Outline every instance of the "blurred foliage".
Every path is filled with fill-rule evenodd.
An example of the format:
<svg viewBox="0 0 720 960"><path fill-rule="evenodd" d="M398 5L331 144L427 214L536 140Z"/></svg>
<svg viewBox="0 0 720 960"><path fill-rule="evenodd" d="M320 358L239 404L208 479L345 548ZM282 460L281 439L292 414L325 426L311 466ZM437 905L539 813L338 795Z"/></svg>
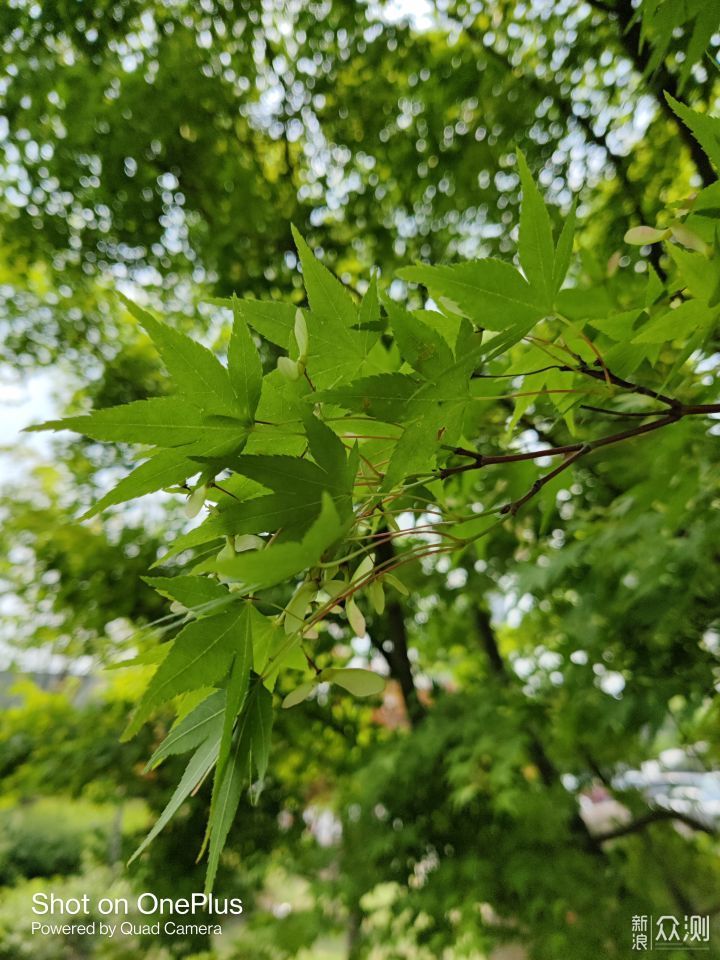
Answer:
<svg viewBox="0 0 720 960"><path fill-rule="evenodd" d="M35 893L47 891L47 881L31 880L4 892L0 910L0 959L5 960L75 960L79 957L90 956L99 960L134 960L140 955L151 960L167 960L171 955L162 946L142 942L142 937L118 935L112 938L89 938L82 934L50 936L32 935L29 930L27 905ZM131 889L127 883L117 878L107 867L96 866L80 874L53 879L52 890L58 896L64 898L88 896L91 903L96 903L103 896L131 898ZM77 922L76 916L58 911L53 922L60 924ZM98 922L104 918L93 909L87 918L87 922ZM137 913L128 919L137 920Z"/></svg>
<svg viewBox="0 0 720 960"><path fill-rule="evenodd" d="M163 496L84 522L77 517L128 470L132 450L61 439L19 455L3 485L0 576L1 652L38 685L0 676L0 822L0 960L149 957L385 960L492 956L499 945L515 945L539 960L628 956L633 914L712 913L717 948L718 838L662 820L600 845L582 823L599 791L640 819L648 798L621 778L672 745L710 770L720 768L717 429L688 419L657 435L586 458L511 525L500 527L459 558L408 565L401 576L409 591L380 614L363 605L370 639L358 640L343 622L313 643L319 668L343 661L389 670L393 677L381 704L362 705L324 685L302 708L280 713L273 731L272 761L261 803L241 806L220 864L217 893L244 898L245 916L219 940L62 942L28 935L29 897L49 883L59 895L128 895L146 888L174 898L202 888L204 868L194 862L211 801L206 783L130 869L123 865L166 804L183 769L175 757L147 772L145 760L167 734L173 719L162 711L133 741L119 741L130 708L138 699L159 646L168 605L140 579L186 525ZM581 204L566 309L616 321L645 295L652 266L673 279L677 267L660 245L627 247L622 236L630 225L666 226L686 219L690 196L714 180L713 168L663 96L666 91L705 114L718 113L717 5L700 0L436 2L399 16L383 3L100 0L83 4L18 0L0 8L0 361L21 373L48 367L71 415L166 393L168 384L153 348L115 296L117 289L163 306L166 319L214 347L226 346L228 323L199 301L232 293L301 303L304 297L290 222L353 290L364 292L374 264L394 296L422 297L393 275L400 264L516 256L520 189L514 154L520 146L547 199L556 234L575 198ZM527 444L568 442L570 413L549 397L489 401L469 430L482 448L504 449L511 420ZM681 336L658 343L631 374L643 382L658 369L682 395L710 399L718 376L716 330L674 371ZM538 474L530 464L461 475L452 495L476 509L523 494ZM701 211L685 221L701 233L712 272L718 256ZM622 367L611 325L591 331ZM587 434L599 415L577 410L574 428ZM150 665L103 672L135 652ZM263 369L273 369L278 347L262 345ZM532 390L559 388L550 374Z"/></svg>
<svg viewBox="0 0 720 960"><path fill-rule="evenodd" d="M420 18L384 19L382 3L242 3L225 0L163 3L111 0L81 5L20 1L0 10L0 135L0 217L5 225L0 259L6 358L50 364L59 347L67 360L88 350L111 353L113 340L126 337L112 304L111 290L130 280L156 290L179 311L192 312L193 289L259 294L290 290L296 261L288 224L293 220L352 283L374 263L389 273L402 261L507 252L519 193L510 150L519 144L551 195L565 206L585 183L586 247L617 245L629 216L649 221L662 206L663 195L685 190L693 174L683 149L689 147L705 179L711 174L701 154L668 108L661 91L692 94L693 101L709 104L714 76L704 57L705 45L714 50L711 5L644 2L639 22L628 0L606 3L446 0L421 6Z"/></svg>
<svg viewBox="0 0 720 960"><path fill-rule="evenodd" d="M0 885L11 886L20 878L46 877L78 873L81 867L84 847L97 844L101 837L101 831L108 828L107 815L87 805L65 803L54 798L46 802L0 814L3 836L0 852Z"/></svg>

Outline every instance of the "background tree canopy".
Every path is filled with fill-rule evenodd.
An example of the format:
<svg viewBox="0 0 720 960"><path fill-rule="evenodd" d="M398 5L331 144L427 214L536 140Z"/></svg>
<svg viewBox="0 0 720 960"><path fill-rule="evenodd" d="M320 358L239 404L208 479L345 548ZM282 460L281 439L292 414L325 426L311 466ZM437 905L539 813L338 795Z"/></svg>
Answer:
<svg viewBox="0 0 720 960"><path fill-rule="evenodd" d="M0 958L75 956L75 942L32 942L27 932L29 894L56 876L58 890L144 890L175 896L206 887L244 899L245 915L220 938L127 939L82 946L96 956L324 958L628 956L634 916L717 917L718 907L718 515L717 338L720 291L718 62L720 12L701 0L406 4L99 1L93 4L16 2L0 10L1 361L23 422L76 431L15 442L2 494L3 717L0 727L5 839L0 846Z"/></svg>

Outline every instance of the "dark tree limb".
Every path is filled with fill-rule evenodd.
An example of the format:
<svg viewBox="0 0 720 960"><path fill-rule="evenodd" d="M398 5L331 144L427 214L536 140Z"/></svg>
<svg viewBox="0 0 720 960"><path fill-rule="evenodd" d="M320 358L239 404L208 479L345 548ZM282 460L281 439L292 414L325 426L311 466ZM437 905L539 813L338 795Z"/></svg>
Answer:
<svg viewBox="0 0 720 960"><path fill-rule="evenodd" d="M600 843L605 842L641 832L651 824L666 821L676 821L684 824L693 830L715 836L716 832L712 826L692 816L679 812L663 809L654 809L628 823L599 834L594 834L595 839Z"/></svg>
<svg viewBox="0 0 720 960"><path fill-rule="evenodd" d="M573 111L571 101L558 82L554 79L551 70L546 77L539 78L533 70L528 71L514 65L511 60L491 46L485 46L472 27L465 30L472 41L480 45L483 51L510 72L520 74L523 83L527 83L543 97L549 96L562 114L568 129L577 128L588 143L603 151L614 170L622 189L623 195L629 203L637 221L641 224L645 222L651 212L646 210L644 203L644 192L641 185L630 177L629 169L631 161L630 157L613 151L606 136L597 132L591 117ZM661 248L652 244L649 259L659 276L664 280L666 275L660 262L662 253ZM602 8L607 14L611 9L603 4Z"/></svg>
<svg viewBox="0 0 720 960"><path fill-rule="evenodd" d="M477 604L474 608L474 616L477 633L487 659L491 674L501 686L509 688L513 681L512 675L508 670L499 648L488 610ZM530 737L530 747L533 760L539 771L545 785L550 786L559 780L559 773L550 759L536 734L531 730Z"/></svg>
<svg viewBox="0 0 720 960"><path fill-rule="evenodd" d="M502 656L488 610L477 604L474 608L474 621L481 645L486 655L491 674L502 688L510 689L514 682L514 676L508 669ZM545 750L541 740L533 728L528 729L530 754L535 765L538 769L544 785L548 788L560 783L560 774ZM571 820L571 830L588 852L595 856L603 856L601 845L591 833L579 813L577 811Z"/></svg>
<svg viewBox="0 0 720 960"><path fill-rule="evenodd" d="M454 454L468 458L471 462L443 468L437 472L441 479L492 465L527 461L546 457L565 456L564 462L544 476L538 479L523 497L504 506L501 513L513 515L546 484L575 461L596 449L612 445L661 429L689 416L703 416L720 413L720 403L702 404L684 404L678 399L624 379L605 368L601 370L583 363L578 367L559 367L564 370L583 374L595 379L618 386L626 391L651 398L667 406L667 412L649 412L647 416L657 418L632 428L588 441L541 448L537 450L510 454L488 455L461 447L454 448Z"/></svg>
<svg viewBox="0 0 720 960"><path fill-rule="evenodd" d="M584 444L575 452L567 456L564 461L552 470L536 480L525 494L515 500L504 505L500 512L504 515L514 516L522 506L537 494L547 484L557 476L568 468L576 461L591 451L593 447L589 444Z"/></svg>
<svg viewBox="0 0 720 960"><path fill-rule="evenodd" d="M509 675L504 660L498 646L496 634L492 626L490 616L487 610L477 604L474 609L475 625L492 674L506 685L508 681Z"/></svg>
<svg viewBox="0 0 720 960"><path fill-rule="evenodd" d="M382 638L373 638L373 644L385 659L390 670L390 675L400 686L409 720L412 726L416 726L426 716L426 710L419 698L408 653L408 640L403 607L397 599L393 597L387 600L384 616L384 622L387 628L387 635L385 639L391 642L388 650ZM378 564L392 563L394 556L392 541L389 537L378 539L376 547Z"/></svg>
<svg viewBox="0 0 720 960"><path fill-rule="evenodd" d="M648 75L648 68L651 54L646 43L642 42L642 28L631 0L618 0L614 4L605 0L588 0L590 6L606 15L611 20L617 20L620 31L620 45L632 61L636 71L644 77L647 88L652 93L665 117L673 122L688 150L704 186L714 183L717 177L711 163L689 130L675 114L665 98L665 91L676 99L681 99L677 78L663 62L652 74Z"/></svg>
<svg viewBox="0 0 720 960"><path fill-rule="evenodd" d="M682 139L689 151L695 166L704 186L708 186L717 179L714 169L705 153L690 131L675 114L663 94L668 93L675 99L681 99L677 78L663 62L649 77L647 71L651 54L647 45L642 43L641 24L630 0L619 0L614 7L612 14L617 17L621 30L621 42L634 64L637 71L644 76L647 87L654 95L663 114L674 123Z"/></svg>

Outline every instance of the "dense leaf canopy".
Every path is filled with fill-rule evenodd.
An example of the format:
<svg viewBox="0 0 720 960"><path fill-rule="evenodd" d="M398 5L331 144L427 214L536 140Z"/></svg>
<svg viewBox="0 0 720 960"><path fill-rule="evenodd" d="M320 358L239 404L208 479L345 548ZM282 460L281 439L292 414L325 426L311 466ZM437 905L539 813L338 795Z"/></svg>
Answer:
<svg viewBox="0 0 720 960"><path fill-rule="evenodd" d="M702 2L439 3L398 21L374 4L117 3L14 5L3 10L2 249L6 362L31 371L50 365L63 379L62 414L33 428L59 432L24 456L28 475L5 486L3 583L14 646L119 670L98 694L112 707L103 721L96 704L28 696L0 728L1 774L13 794L125 795L144 798L154 819L131 837L136 851L127 877L168 884L162 861L173 850L184 885L239 886L254 906L242 948L259 957L291 957L337 929L348 934L350 957L475 957L509 941L536 958L626 956L633 914L712 914L719 872L714 825L698 813L660 805L629 775L672 746L709 770L720 764L718 725L718 316L720 312L720 119L716 119L718 15ZM285 920L267 920L262 905L278 874L308 884L304 904ZM609 823L593 820L598 791L615 807ZM87 743L89 724L97 729L97 763L83 765ZM51 708L64 738L53 732L48 745L42 712Z"/></svg>

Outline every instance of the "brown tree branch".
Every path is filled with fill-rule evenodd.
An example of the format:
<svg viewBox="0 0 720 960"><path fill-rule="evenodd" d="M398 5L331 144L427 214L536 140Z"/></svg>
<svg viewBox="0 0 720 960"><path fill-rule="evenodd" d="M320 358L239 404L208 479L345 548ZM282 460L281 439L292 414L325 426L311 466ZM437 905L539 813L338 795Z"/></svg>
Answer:
<svg viewBox="0 0 720 960"><path fill-rule="evenodd" d="M483 54L490 56L509 72L518 74L521 81L536 90L543 97L549 96L563 114L567 125L578 127L588 142L603 150L613 167L636 216L643 223L646 217L642 202L642 194L638 187L630 178L628 170L629 159L613 152L605 138L596 132L590 119L574 113L570 106L568 98L557 81L553 80L551 72L541 79L532 71L523 70L521 66L517 66L492 46L486 46L473 28L469 26L465 32L472 41L481 48Z"/></svg>
<svg viewBox="0 0 720 960"><path fill-rule="evenodd" d="M614 385L618 386L629 392L648 397L656 400L673 409L682 407L681 401L674 398L623 378L606 368L600 369L590 366L581 360L576 368L567 366L563 369L568 372L577 372L597 380L607 383L608 381Z"/></svg>
<svg viewBox="0 0 720 960"><path fill-rule="evenodd" d="M381 638L373 638L374 645L387 662L391 676L400 686L411 726L416 726L426 716L426 710L419 698L408 653L408 640L403 607L396 597L391 597L386 604L384 621L386 625L391 646L387 649ZM379 566L386 563L391 565L394 558L392 540L388 537L377 541L375 549Z"/></svg>
<svg viewBox="0 0 720 960"><path fill-rule="evenodd" d="M640 832L653 823L668 821L676 821L682 823L696 831L705 833L712 836L716 835L715 829L708 824L687 814L665 809L654 809L630 822L608 831L594 835L595 840L602 843Z"/></svg>
<svg viewBox="0 0 720 960"><path fill-rule="evenodd" d="M513 686L515 679L513 674L509 671L501 654L494 629L487 609L479 604L474 607L475 626L488 662L491 674L499 685L507 689ZM539 772L543 783L548 788L560 782L560 774L545 749L533 726L528 727L530 755ZM580 815L577 811L570 821L572 831L591 855L603 856L601 845L591 833Z"/></svg>
<svg viewBox="0 0 720 960"><path fill-rule="evenodd" d="M676 99L680 99L677 77L669 70L664 62L648 77L647 72L651 54L648 45L642 43L642 28L631 0L620 0L614 6L612 15L617 17L621 30L621 43L633 62L637 71L644 77L647 87L654 95L661 111L665 117L673 122L689 152L704 186L708 186L717 179L713 166L700 145L689 130L675 114L664 96L666 92Z"/></svg>
<svg viewBox="0 0 720 960"><path fill-rule="evenodd" d="M495 679L502 687L509 688L513 681L513 676L508 670L499 648L495 631L492 625L490 615L485 607L479 604L474 606L474 616L475 624L491 673ZM530 747L533 760L539 771L545 785L550 786L559 780L559 773L550 759L535 732L530 730Z"/></svg>
<svg viewBox="0 0 720 960"><path fill-rule="evenodd" d="M581 362L577 368L570 367L560 368L586 375L623 388L629 392L649 397L666 405L667 413L663 415L653 414L658 418L633 428L585 442L578 442L521 453L493 455L488 456L459 446L453 450L457 455L470 458L472 462L441 469L437 475L442 479L495 464L518 462L563 455L563 462L536 480L524 495L504 505L500 510L500 515L513 516L551 481L578 460L598 448L613 445L663 428L688 416L703 416L720 412L720 403L708 404L683 404L680 400L625 379L612 373L604 364L601 370ZM652 412L646 416L653 416Z"/></svg>
<svg viewBox="0 0 720 960"><path fill-rule="evenodd" d="M667 415L658 420L627 430L588 442L578 442L519 453L486 456L463 448L456 448L456 454L473 457L473 462L443 469L439 473L440 478L444 479L453 475L479 469L490 465L519 462L563 455L578 454L582 452L583 455L598 447L614 444L665 426L678 420L678 415Z"/></svg>
<svg viewBox="0 0 720 960"><path fill-rule="evenodd" d="M569 467L576 461L591 451L593 447L589 444L584 444L575 452L570 455L559 465L548 473L537 479L526 493L519 498L504 505L500 512L503 515L507 515L514 516L522 506L537 494L547 484L553 479Z"/></svg>

